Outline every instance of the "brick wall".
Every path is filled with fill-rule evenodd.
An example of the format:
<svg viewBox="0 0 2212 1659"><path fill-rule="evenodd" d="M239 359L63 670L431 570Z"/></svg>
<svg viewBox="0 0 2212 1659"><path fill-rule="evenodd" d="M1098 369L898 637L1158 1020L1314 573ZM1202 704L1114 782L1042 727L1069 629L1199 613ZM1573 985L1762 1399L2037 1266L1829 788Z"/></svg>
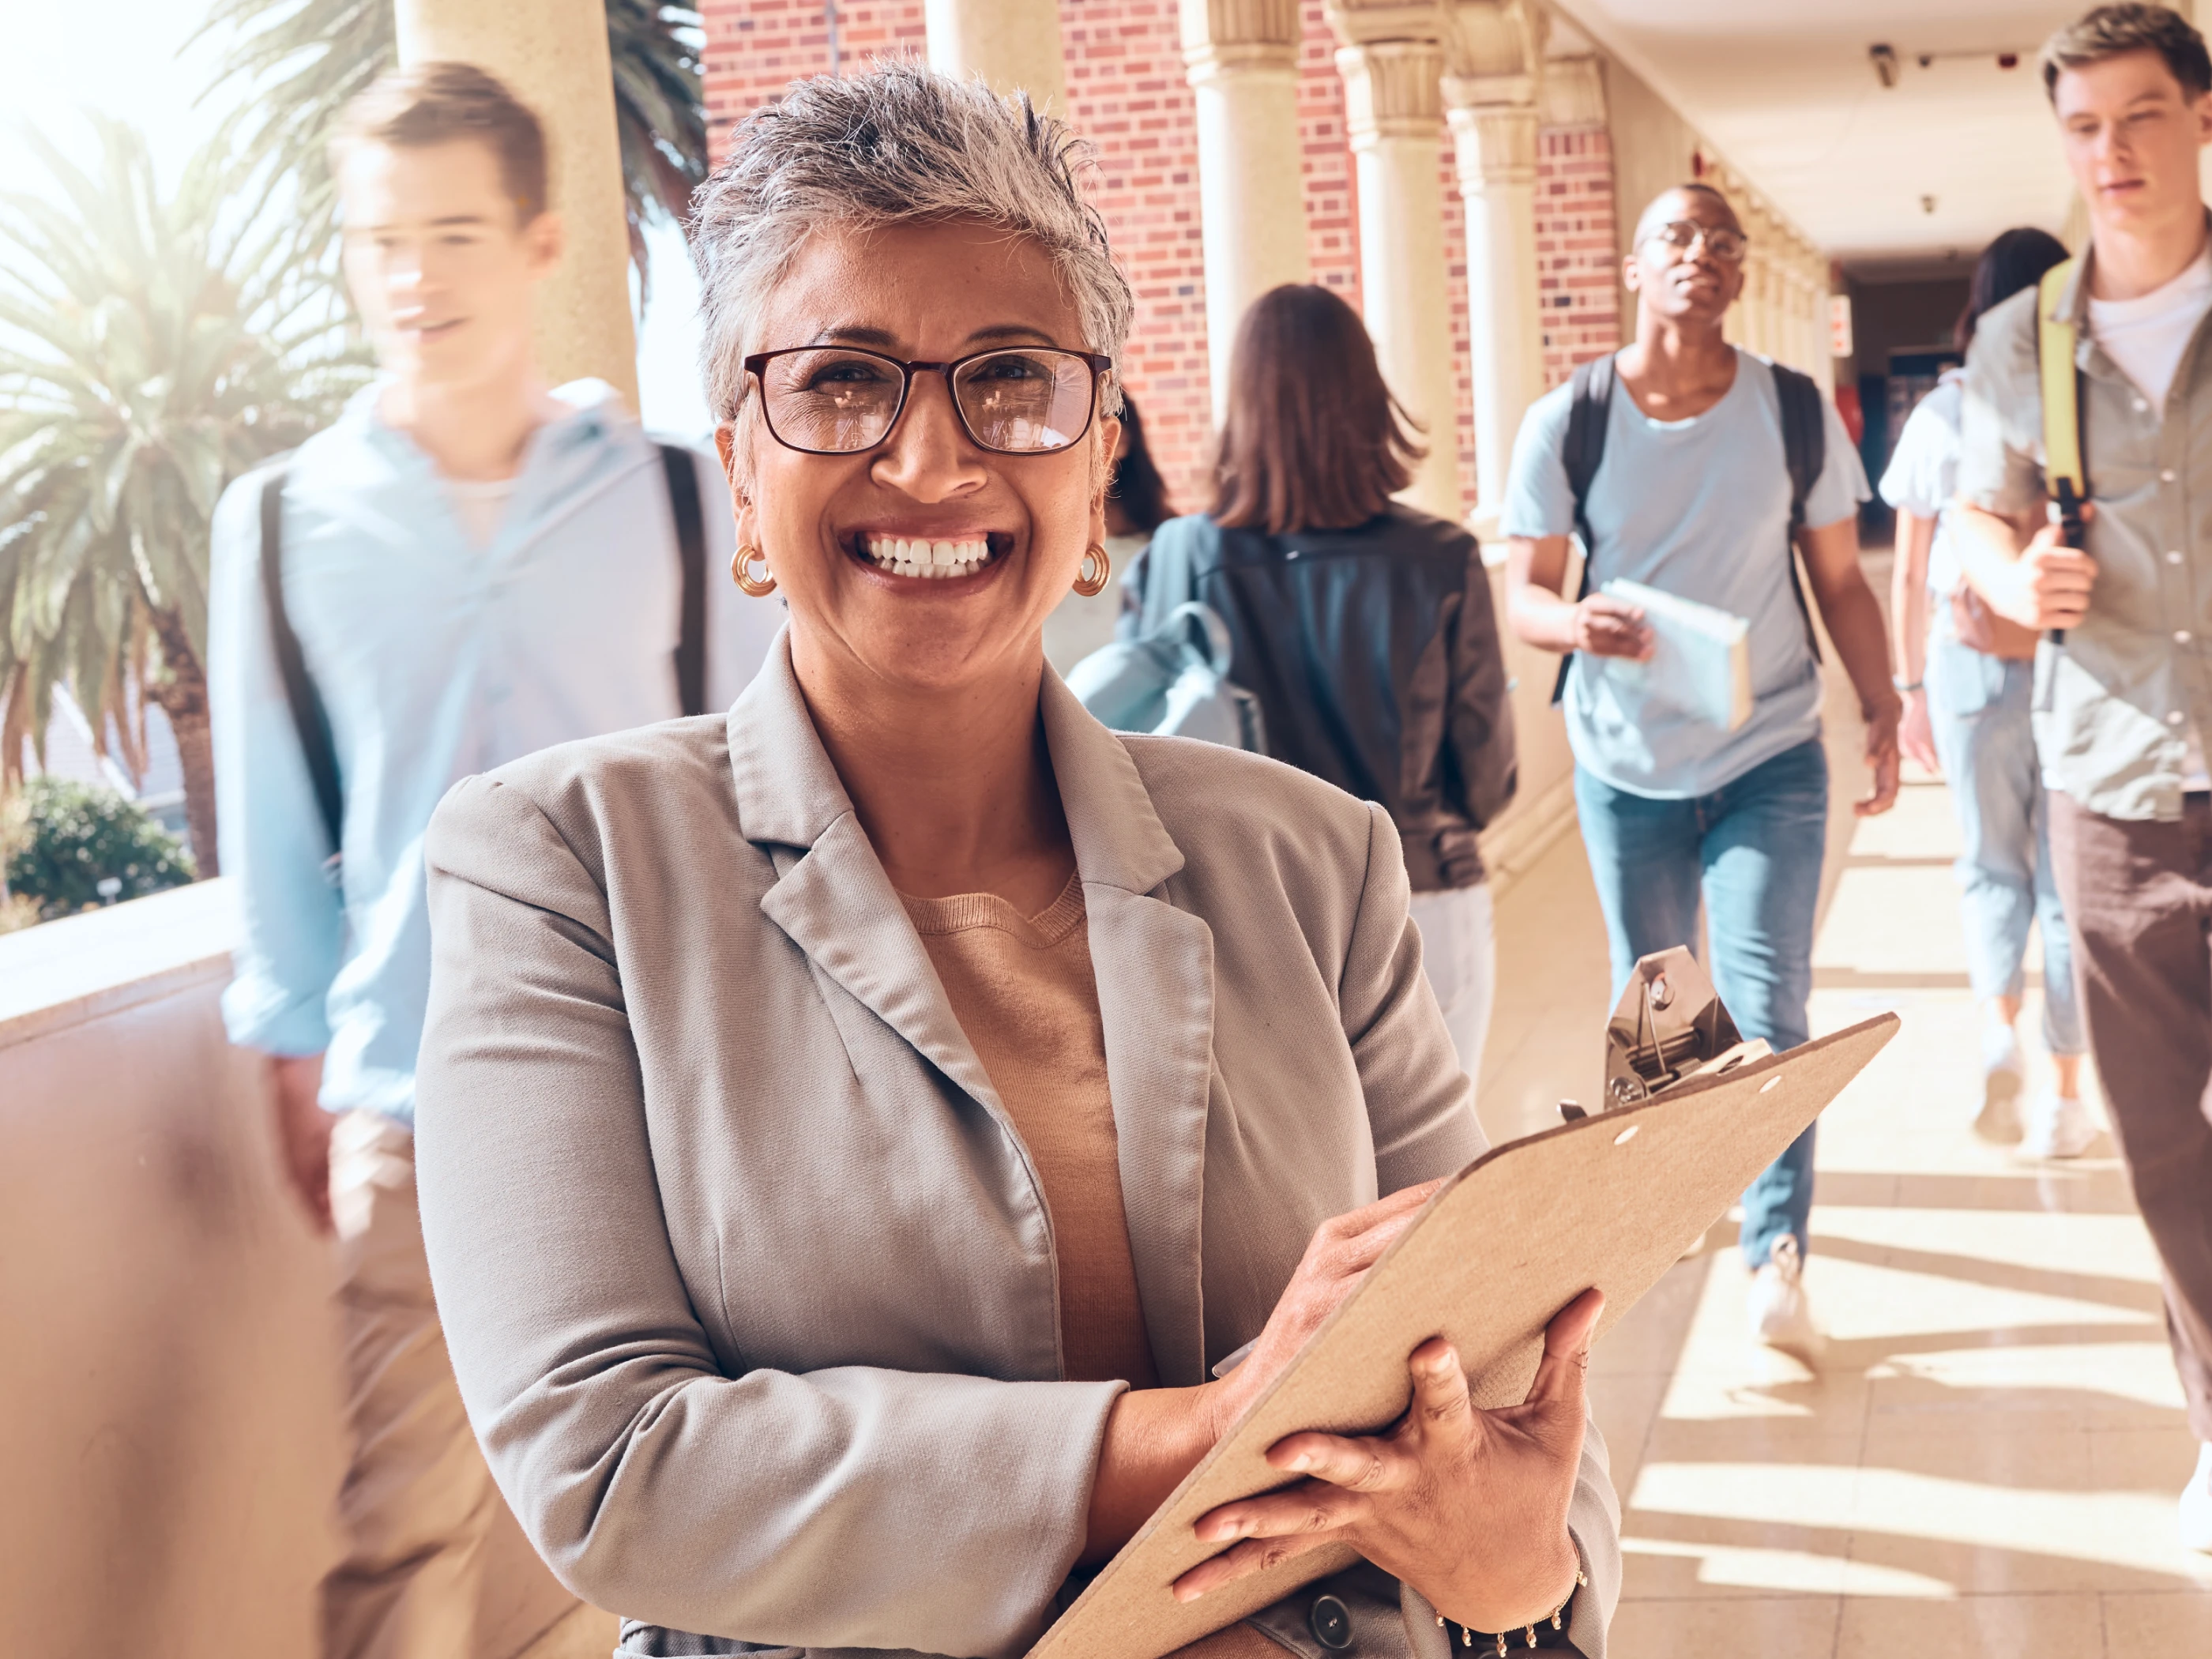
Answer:
<svg viewBox="0 0 2212 1659"><path fill-rule="evenodd" d="M707 37L705 77L710 141L719 159L734 125L761 105L775 100L792 80L828 72L830 66L828 27L822 0L702 0L700 9ZM839 57L845 73L864 66L873 56L921 55L927 40L921 0L843 0L839 8Z"/></svg>
<svg viewBox="0 0 2212 1659"><path fill-rule="evenodd" d="M1544 322L1544 368L1547 387L1565 379L1577 362L1617 349L1622 343L1613 174L1609 132L1601 125L1543 130L1540 134L1535 192L1540 300Z"/></svg>
<svg viewBox="0 0 2212 1659"><path fill-rule="evenodd" d="M1178 511L1199 511L1210 501L1211 410L1194 103L1182 64L1176 0L1062 0L1061 20L1071 121L1095 148L1098 164L1093 197L1108 222L1115 250L1136 295L1136 313L1124 364L1126 385L1145 419L1146 439Z"/></svg>
<svg viewBox="0 0 2212 1659"><path fill-rule="evenodd" d="M1175 0L1060 0L1071 120L1095 147L1100 168L1092 186L1138 301L1125 373L1176 506L1186 511L1202 507L1210 495L1211 413L1194 109L1182 64ZM1547 380L1562 379L1574 362L1618 344L1611 154L1603 128L1548 129L1540 136L1537 201ZM1305 0L1297 100L1300 153L1313 278L1359 304L1357 184L1346 127L1343 93L1321 0ZM828 32L820 0L703 0L709 128L719 155L733 125L797 78L829 69ZM1463 503L1474 504L1474 464L1463 213L1448 135L1439 149L1437 210L1443 222L1457 393L1454 432ZM921 0L845 0L840 7L840 67L851 74L878 55L922 54L926 42Z"/></svg>

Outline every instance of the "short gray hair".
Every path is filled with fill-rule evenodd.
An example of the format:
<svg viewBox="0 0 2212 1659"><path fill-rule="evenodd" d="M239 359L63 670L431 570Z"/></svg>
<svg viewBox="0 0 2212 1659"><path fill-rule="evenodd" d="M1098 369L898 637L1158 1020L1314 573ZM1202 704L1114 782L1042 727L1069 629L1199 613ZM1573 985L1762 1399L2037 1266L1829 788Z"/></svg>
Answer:
<svg viewBox="0 0 2212 1659"><path fill-rule="evenodd" d="M702 370L709 404L718 422L733 421L747 400L743 357L763 348L755 336L769 297L811 234L823 228L863 228L941 220L980 222L1036 240L1053 260L1079 313L1086 348L1119 360L1134 311L1130 287L1112 260L1104 222L1079 186L1091 152L1062 122L1036 112L1024 94L1003 99L978 80L958 80L910 61L881 63L854 78L815 77L793 83L781 101L758 111L740 126L728 158L696 195L694 243L702 269ZM1119 388L1109 380L1105 410L1119 409Z"/></svg>

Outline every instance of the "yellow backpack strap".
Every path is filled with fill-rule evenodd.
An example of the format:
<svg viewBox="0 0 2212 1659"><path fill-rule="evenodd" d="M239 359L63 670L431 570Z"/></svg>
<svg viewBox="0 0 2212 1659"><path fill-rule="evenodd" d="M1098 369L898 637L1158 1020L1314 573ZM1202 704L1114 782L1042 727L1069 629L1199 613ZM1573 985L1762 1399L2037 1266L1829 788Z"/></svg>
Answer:
<svg viewBox="0 0 2212 1659"><path fill-rule="evenodd" d="M2087 495L2081 450L2076 356L2077 329L2070 314L2060 315L2060 302L2078 262L2070 258L2049 270L2040 280L2038 309L2038 339L2046 484L2068 520L2078 520L2080 507Z"/></svg>

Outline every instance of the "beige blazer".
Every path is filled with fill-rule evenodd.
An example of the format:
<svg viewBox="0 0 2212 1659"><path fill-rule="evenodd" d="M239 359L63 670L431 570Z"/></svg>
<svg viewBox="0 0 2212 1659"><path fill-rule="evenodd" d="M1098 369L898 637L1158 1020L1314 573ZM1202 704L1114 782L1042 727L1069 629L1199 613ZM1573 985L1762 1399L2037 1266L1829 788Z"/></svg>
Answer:
<svg viewBox="0 0 2212 1659"><path fill-rule="evenodd" d="M460 1389L502 1492L551 1567L579 1595L626 1616L625 1653L885 1650L954 1656L1016 1656L1053 1617L1079 1553L1103 1421L1121 1383L1061 1381L1054 1238L1035 1172L823 750L781 643L732 711L558 747L455 786L426 838L435 965L418 1080L419 1192L432 1271ZM1321 1221L1470 1160L1484 1142L1422 964L1397 838L1385 813L1283 764L1193 741L1110 733L1048 672L1042 715L1085 889L1133 1262L1161 1382L1193 1385L1256 1335ZM1618 1592L1617 1510L1594 1431L1572 1521L1594 1579L1572 1634L1595 1656ZM1442 1635L1407 1629L1392 1580L1346 1574L1366 1653L1398 1655ZM1305 1625L1309 1591L1257 1622L1324 1659Z"/></svg>

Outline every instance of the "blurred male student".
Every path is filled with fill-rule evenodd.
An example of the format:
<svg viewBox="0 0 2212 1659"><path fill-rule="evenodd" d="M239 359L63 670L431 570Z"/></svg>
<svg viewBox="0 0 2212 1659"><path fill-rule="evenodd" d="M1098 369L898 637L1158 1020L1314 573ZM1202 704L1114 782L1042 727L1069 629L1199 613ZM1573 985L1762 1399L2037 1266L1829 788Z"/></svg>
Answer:
<svg viewBox="0 0 2212 1659"><path fill-rule="evenodd" d="M2200 1457L2179 1504L2184 1545L2212 1552L2212 1123L2205 1115L2212 1066L2212 262L2198 159L2212 136L2212 58L2199 32L2165 6L2099 7L2051 37L2041 71L2092 233L2088 252L2054 271L2049 303L2033 288L1985 313L1969 352L1962 410L1959 549L1967 578L2000 615L2051 635L2038 647L2031 719L2049 797L2051 861L2068 919L2088 1040L2141 1212L2163 1264L2168 1332ZM2089 495L2083 545L2069 548L2047 490L2042 356L2065 350L2057 326L2073 340L2077 435Z"/></svg>
<svg viewBox="0 0 2212 1659"><path fill-rule="evenodd" d="M726 486L710 460L655 446L605 383L544 386L532 349L535 295L562 256L562 224L548 208L546 143L537 117L482 70L447 63L386 76L350 107L335 146L347 278L383 370L337 422L276 466L234 483L216 514L210 629L222 865L239 887L244 932L223 1006L231 1041L264 1053L285 1170L313 1217L337 1238L352 1461L339 1499L345 1553L323 1584L323 1650L335 1659L489 1659L531 1603L556 1618L571 1601L548 1576L516 1586L484 1581L500 1500L471 1435L447 1360L423 1257L412 1165L414 1073L430 963L420 842L434 807L452 783L548 745L728 705L763 659L779 613L740 605L726 578L732 524ZM485 1603L506 1604L496 1630L477 1623Z"/></svg>

